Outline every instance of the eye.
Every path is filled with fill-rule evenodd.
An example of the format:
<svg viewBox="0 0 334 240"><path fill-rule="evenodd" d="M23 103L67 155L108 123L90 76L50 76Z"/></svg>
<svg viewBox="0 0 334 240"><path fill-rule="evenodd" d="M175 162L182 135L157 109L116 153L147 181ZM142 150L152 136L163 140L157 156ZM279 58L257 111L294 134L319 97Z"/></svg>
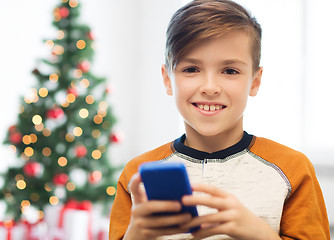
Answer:
<svg viewBox="0 0 334 240"><path fill-rule="evenodd" d="M240 73L236 70L231 68L228 68L224 70L223 73L230 75L233 75L238 74Z"/></svg>
<svg viewBox="0 0 334 240"><path fill-rule="evenodd" d="M188 67L184 69L183 72L190 73L195 73L200 71L195 67Z"/></svg>

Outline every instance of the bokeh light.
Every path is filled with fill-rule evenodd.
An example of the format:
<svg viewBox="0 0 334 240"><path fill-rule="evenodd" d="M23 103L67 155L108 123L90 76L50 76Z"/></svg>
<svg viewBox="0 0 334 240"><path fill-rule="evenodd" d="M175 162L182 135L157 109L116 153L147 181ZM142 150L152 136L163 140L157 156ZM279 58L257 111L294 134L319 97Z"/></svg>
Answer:
<svg viewBox="0 0 334 240"><path fill-rule="evenodd" d="M53 73L49 75L49 80L52 82L57 82L59 78L59 76L55 73Z"/></svg>
<svg viewBox="0 0 334 240"><path fill-rule="evenodd" d="M86 42L84 40L81 40L77 41L76 45L79 50L80 48L80 50L85 48L86 46Z"/></svg>
<svg viewBox="0 0 334 240"><path fill-rule="evenodd" d="M49 157L50 156L52 152L50 148L49 147L45 147L44 149L43 147L42 153L45 157Z"/></svg>
<svg viewBox="0 0 334 240"><path fill-rule="evenodd" d="M35 129L40 132L44 129L44 126L42 122L41 124L37 125L35 125Z"/></svg>
<svg viewBox="0 0 334 240"><path fill-rule="evenodd" d="M44 87L43 87L39 89L39 95L42 97L46 97L48 94L48 90Z"/></svg>
<svg viewBox="0 0 334 240"><path fill-rule="evenodd" d="M83 132L83 130L79 127L75 127L73 130L73 134L77 137L81 136Z"/></svg>
<svg viewBox="0 0 334 240"><path fill-rule="evenodd" d="M53 48L53 53L56 55L62 55L64 52L64 47L59 45L55 45Z"/></svg>
<svg viewBox="0 0 334 240"><path fill-rule="evenodd" d="M103 121L103 117L100 115L95 115L94 118L94 122L97 124L101 124Z"/></svg>
<svg viewBox="0 0 334 240"><path fill-rule="evenodd" d="M31 135L25 135L22 137L22 141L25 145L29 145L32 141L31 137L29 136Z"/></svg>
<svg viewBox="0 0 334 240"><path fill-rule="evenodd" d="M76 185L72 182L68 182L66 185L66 189L69 191L74 191L76 187Z"/></svg>
<svg viewBox="0 0 334 240"><path fill-rule="evenodd" d="M112 196L116 194L116 188L112 186L108 186L110 187L107 187L106 191L108 195Z"/></svg>
<svg viewBox="0 0 334 240"><path fill-rule="evenodd" d="M80 85L85 88L88 88L90 84L90 83L88 79L83 79L80 81Z"/></svg>
<svg viewBox="0 0 334 240"><path fill-rule="evenodd" d="M75 136L71 133L67 133L65 137L66 141L69 142L73 142L75 140Z"/></svg>
<svg viewBox="0 0 334 240"><path fill-rule="evenodd" d="M55 196L51 196L49 199L50 204L53 205L57 205L59 203L59 199Z"/></svg>
<svg viewBox="0 0 334 240"><path fill-rule="evenodd" d="M63 39L65 35L64 31L60 30L58 30L56 34L56 38L59 40Z"/></svg>
<svg viewBox="0 0 334 240"><path fill-rule="evenodd" d="M84 119L88 117L89 116L89 112L86 108L82 108L79 112L79 116Z"/></svg>
<svg viewBox="0 0 334 240"><path fill-rule="evenodd" d="M50 136L52 132L51 131L50 129L46 128L45 127L42 131L42 134L46 137Z"/></svg>
<svg viewBox="0 0 334 240"><path fill-rule="evenodd" d="M26 182L23 180L18 180L16 184L16 185L18 189L22 190L26 188Z"/></svg>
<svg viewBox="0 0 334 240"><path fill-rule="evenodd" d="M38 139L36 135L32 133L33 134L30 134L31 139L31 143L36 143Z"/></svg>
<svg viewBox="0 0 334 240"><path fill-rule="evenodd" d="M67 102L72 103L76 100L76 96L72 93L71 93L67 95Z"/></svg>
<svg viewBox="0 0 334 240"><path fill-rule="evenodd" d="M100 151L98 150L94 150L92 153L92 157L96 160L101 158L102 155Z"/></svg>
<svg viewBox="0 0 334 240"><path fill-rule="evenodd" d="M100 130L96 129L95 128L92 132L92 137L94 138L98 138L102 135L101 134Z"/></svg>
<svg viewBox="0 0 334 240"><path fill-rule="evenodd" d="M80 69L77 69L73 70L73 77L76 78L81 78L82 76L82 71Z"/></svg>
<svg viewBox="0 0 334 240"><path fill-rule="evenodd" d="M45 40L45 45L50 49L52 49L54 45L54 42L51 40L47 40L46 42Z"/></svg>
<svg viewBox="0 0 334 240"><path fill-rule="evenodd" d="M78 1L76 0L70 0L69 2L69 6L73 8L77 7L78 5Z"/></svg>
<svg viewBox="0 0 334 240"><path fill-rule="evenodd" d="M39 194L37 193L31 193L30 195L30 199L34 202L38 202L40 198Z"/></svg>
<svg viewBox="0 0 334 240"><path fill-rule="evenodd" d="M59 166L63 167L66 166L68 161L67 160L65 157L60 157L59 159L58 157L58 162Z"/></svg>
<svg viewBox="0 0 334 240"><path fill-rule="evenodd" d="M36 125L38 125L42 123L42 117L39 115L34 115L32 119L32 122Z"/></svg>
<svg viewBox="0 0 334 240"><path fill-rule="evenodd" d="M88 95L88 97L87 95L85 99L87 103L88 104L93 104L95 101L94 97L92 95Z"/></svg>
<svg viewBox="0 0 334 240"><path fill-rule="evenodd" d="M27 157L31 157L34 153L34 152L33 148L29 147L27 147L24 149L24 153Z"/></svg>

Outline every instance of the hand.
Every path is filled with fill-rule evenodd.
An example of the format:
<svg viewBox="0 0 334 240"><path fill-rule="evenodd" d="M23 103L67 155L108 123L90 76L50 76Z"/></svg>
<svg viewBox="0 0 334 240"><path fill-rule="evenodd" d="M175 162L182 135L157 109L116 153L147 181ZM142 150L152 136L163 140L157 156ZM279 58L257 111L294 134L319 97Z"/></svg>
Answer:
<svg viewBox="0 0 334 240"><path fill-rule="evenodd" d="M129 185L130 192L132 193L132 212L129 226L123 239L133 240L131 239L140 240L146 240L155 239L160 236L187 232L188 229L179 227L180 224L185 224L191 220L191 215L187 213L177 213L181 210L181 206L180 202L174 201L148 201L146 194L140 186L141 180L140 176L137 172L132 178ZM161 216L153 215L155 213L160 213L165 212L176 213L174 214Z"/></svg>
<svg viewBox="0 0 334 240"><path fill-rule="evenodd" d="M182 203L187 206L197 205L201 205L217 209L217 213L213 213L195 218L190 222L182 226L188 229L189 228L197 226L202 226L199 230L193 233L194 239L201 239L212 235L225 234L236 239L241 240L245 239L250 240L262 240L260 239L269 240L280 239L279 237L269 225L249 211L246 207L241 204L236 197L214 186L202 184L197 184L192 187L194 192L195 191L206 193L206 195L196 195L184 196L182 199Z"/></svg>

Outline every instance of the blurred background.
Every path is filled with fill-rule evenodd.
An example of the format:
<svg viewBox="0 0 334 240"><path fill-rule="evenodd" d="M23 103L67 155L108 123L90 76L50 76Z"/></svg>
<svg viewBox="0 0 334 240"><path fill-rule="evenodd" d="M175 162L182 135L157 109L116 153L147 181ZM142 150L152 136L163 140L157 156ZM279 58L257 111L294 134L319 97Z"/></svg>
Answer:
<svg viewBox="0 0 334 240"><path fill-rule="evenodd" d="M334 132L334 93L333 59L334 53L334 22L331 11L334 7L333 0L237 0L251 11L262 25L263 31L262 66L264 67L263 80L258 96L250 99L245 115L245 130L254 135L265 137L304 152L314 164L324 194L331 225L334 225L334 142L333 138ZM110 157L115 164L124 164L132 158L146 151L179 137L183 132L182 121L174 105L173 99L165 94L161 76L161 65L164 61L165 32L171 15L187 1L181 0L125 0L81 0L81 20L92 28L95 38L95 57L91 68L98 75L107 77L112 89L111 105L118 120L116 127L125 135L122 143L111 148ZM0 0L0 53L0 76L2 84L0 98L1 117L0 122L0 141L5 138L6 130L16 121L20 97L25 95L37 81L31 72L35 67L37 59L45 57L49 54L43 40L55 37L55 29L51 26L53 9L59 0L8 1ZM0 145L0 154L1 158L0 171L6 171L6 165L16 158L7 146Z"/></svg>

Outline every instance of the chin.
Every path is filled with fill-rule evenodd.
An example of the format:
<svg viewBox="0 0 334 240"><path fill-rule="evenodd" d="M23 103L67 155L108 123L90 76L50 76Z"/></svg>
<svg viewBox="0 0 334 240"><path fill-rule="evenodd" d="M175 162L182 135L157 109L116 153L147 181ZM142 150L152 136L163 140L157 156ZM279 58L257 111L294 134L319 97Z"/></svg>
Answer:
<svg viewBox="0 0 334 240"><path fill-rule="evenodd" d="M221 133L226 132L222 129L213 129L207 128L205 129L195 129L196 132L201 135L205 137L214 137L221 134Z"/></svg>

